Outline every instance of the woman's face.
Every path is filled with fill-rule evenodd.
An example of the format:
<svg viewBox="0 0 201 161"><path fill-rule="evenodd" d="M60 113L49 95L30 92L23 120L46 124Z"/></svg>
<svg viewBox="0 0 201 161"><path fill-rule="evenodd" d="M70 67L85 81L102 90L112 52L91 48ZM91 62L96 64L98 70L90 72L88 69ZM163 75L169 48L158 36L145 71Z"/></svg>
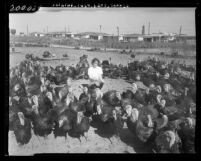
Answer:
<svg viewBox="0 0 201 161"><path fill-rule="evenodd" d="M95 69L98 65L98 61L94 61L94 63L92 64Z"/></svg>

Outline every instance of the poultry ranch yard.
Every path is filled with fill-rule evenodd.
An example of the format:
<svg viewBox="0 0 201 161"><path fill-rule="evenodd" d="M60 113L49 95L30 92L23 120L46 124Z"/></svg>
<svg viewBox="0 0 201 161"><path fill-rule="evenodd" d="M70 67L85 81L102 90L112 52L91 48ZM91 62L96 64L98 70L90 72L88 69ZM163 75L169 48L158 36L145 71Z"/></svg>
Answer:
<svg viewBox="0 0 201 161"><path fill-rule="evenodd" d="M23 146L19 146L16 142L15 135L11 132L8 133L8 149L9 155L32 155L38 153L142 153L151 152L149 148L139 143L139 142L127 128L126 124L120 133L120 139L113 137L111 139L112 143L107 138L108 132L101 134L94 128L90 127L88 135L89 136L87 141L82 137L80 143L79 139L68 136L66 141L64 137L54 138L53 133L46 138L39 137L35 136L32 131L32 137L29 143ZM43 52L47 50L51 53L56 54L57 57L62 57L63 54L68 54L69 58L68 60L60 60L41 62L43 64L48 65L55 66L62 63L67 66L70 65L75 65L79 62L79 57L84 54L88 55L88 61L90 62L95 56L101 60L112 58L112 64L120 64L126 65L129 59L131 59L129 55L125 55L116 53L104 52L90 52L82 50L78 50L58 48L37 48L39 47L31 48L16 48L15 50L21 53L14 53L10 54L10 66L14 66L25 58L26 53L32 53L36 56L42 57ZM122 91L131 86L130 84L121 79L113 79L105 78L105 84L102 90L104 92L113 89L117 90ZM77 80L73 82L73 87L75 95L79 97L81 90L78 86L82 83L87 83L87 80ZM145 59L149 55L137 55L135 59ZM185 63L195 64L196 60L194 59L188 59ZM172 59L169 58L164 58L168 61Z"/></svg>

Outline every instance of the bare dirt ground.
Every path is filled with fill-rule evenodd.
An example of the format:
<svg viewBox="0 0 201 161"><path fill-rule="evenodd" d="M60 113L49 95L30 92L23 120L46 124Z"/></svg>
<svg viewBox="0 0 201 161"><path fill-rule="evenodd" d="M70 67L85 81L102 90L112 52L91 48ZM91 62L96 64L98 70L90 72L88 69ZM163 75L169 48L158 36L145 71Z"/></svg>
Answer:
<svg viewBox="0 0 201 161"><path fill-rule="evenodd" d="M111 139L112 143L104 136L99 134L94 127L90 127L88 135L88 139L86 142L85 138L81 138L81 143L77 138L67 137L67 140L63 137L54 138L53 134L51 134L46 138L39 137L35 136L32 131L32 137L29 143L23 146L19 146L16 142L15 137L13 132L8 132L8 149L9 155L32 155L38 153L145 153L151 152L149 148L141 144L127 128L126 125L120 133L120 139L114 136ZM16 51L20 51L22 53L10 54L10 66L14 66L18 63L24 59L25 54L32 53L36 56L42 57L43 51L47 50L55 54L60 57L64 54L68 54L69 60L62 61L58 61L44 62L44 64L54 66L61 63L65 65L75 65L79 62L79 57L84 54L88 54L88 61L90 62L95 56L101 60L112 58L112 63L117 64L121 64L126 65L131 56L127 55L122 55L114 53L94 52L90 52L70 49L54 48L16 48ZM102 90L104 92L114 89L117 90L122 91L131 86L130 84L121 79L113 79L105 78L105 84ZM78 80L73 82L73 88L76 95L78 98L81 92L78 86L83 83L88 83L88 80ZM136 59L143 59L148 56L137 56ZM190 60L186 63L195 64L195 60ZM171 60L170 58L166 60Z"/></svg>

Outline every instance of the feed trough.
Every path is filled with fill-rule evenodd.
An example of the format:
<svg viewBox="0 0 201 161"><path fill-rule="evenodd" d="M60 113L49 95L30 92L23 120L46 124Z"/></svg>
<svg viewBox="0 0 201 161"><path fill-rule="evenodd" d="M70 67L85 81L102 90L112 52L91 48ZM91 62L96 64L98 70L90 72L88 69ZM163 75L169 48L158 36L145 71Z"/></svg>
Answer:
<svg viewBox="0 0 201 161"><path fill-rule="evenodd" d="M70 58L66 57L59 58L53 57L54 58L51 57L49 58L38 58L39 61L47 61L60 60L68 60Z"/></svg>

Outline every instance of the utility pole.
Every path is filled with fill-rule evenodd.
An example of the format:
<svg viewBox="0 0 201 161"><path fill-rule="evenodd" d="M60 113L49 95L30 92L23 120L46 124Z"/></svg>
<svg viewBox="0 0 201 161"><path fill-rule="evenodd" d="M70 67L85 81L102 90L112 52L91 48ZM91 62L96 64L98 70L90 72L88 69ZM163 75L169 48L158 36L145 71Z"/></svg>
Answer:
<svg viewBox="0 0 201 161"><path fill-rule="evenodd" d="M27 26L27 37L28 35L28 24Z"/></svg>
<svg viewBox="0 0 201 161"><path fill-rule="evenodd" d="M150 35L150 23L149 21L148 28L148 35Z"/></svg>
<svg viewBox="0 0 201 161"><path fill-rule="evenodd" d="M145 35L145 26L143 24L142 29L142 35Z"/></svg>
<svg viewBox="0 0 201 161"><path fill-rule="evenodd" d="M117 34L119 38L119 27L117 25Z"/></svg>
<svg viewBox="0 0 201 161"><path fill-rule="evenodd" d="M181 35L182 27L183 26L180 26L179 35L180 36Z"/></svg>
<svg viewBox="0 0 201 161"><path fill-rule="evenodd" d="M48 25L47 27L47 34L48 32Z"/></svg>
<svg viewBox="0 0 201 161"><path fill-rule="evenodd" d="M65 35L66 33L66 25L65 27Z"/></svg>
<svg viewBox="0 0 201 161"><path fill-rule="evenodd" d="M101 32L101 28L102 26L100 24L99 28L100 26L100 34Z"/></svg>

